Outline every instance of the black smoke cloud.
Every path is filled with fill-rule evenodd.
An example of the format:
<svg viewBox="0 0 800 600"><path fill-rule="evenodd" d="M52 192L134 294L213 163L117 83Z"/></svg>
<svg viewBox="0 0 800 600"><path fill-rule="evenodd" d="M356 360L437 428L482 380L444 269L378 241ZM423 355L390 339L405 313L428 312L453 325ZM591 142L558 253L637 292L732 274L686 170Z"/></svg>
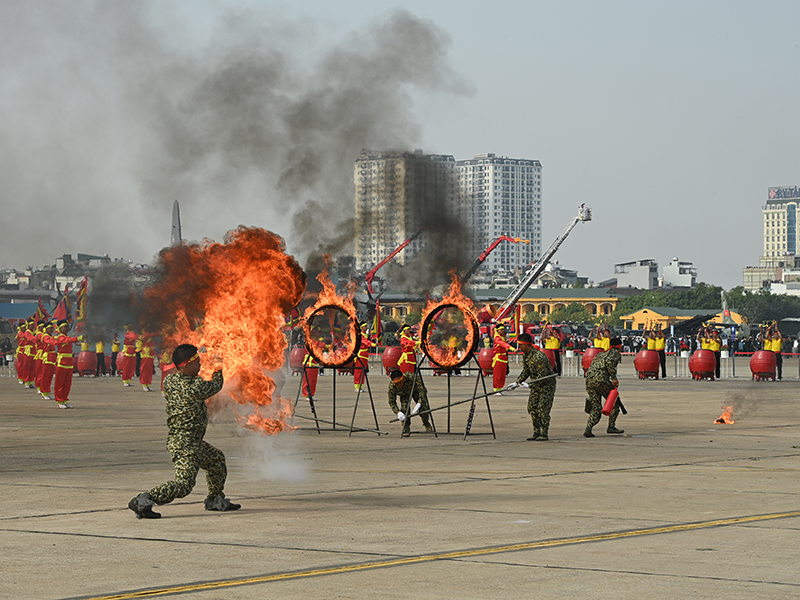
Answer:
<svg viewBox="0 0 800 600"><path fill-rule="evenodd" d="M5 266L28 264L67 252L80 251L149 261L168 240L172 200L180 200L187 236L219 238L242 222L285 233L288 248L302 262L323 251L346 252L352 231L353 163L362 148L413 148L420 144L421 132L413 113L414 93L470 94L470 87L453 71L448 60L449 37L434 24L400 9L332 43L314 39L314 23L288 21L268 12L228 13L203 41L184 32L189 15L168 16L156 2L99 2L54 3L25 0L0 3L0 109L4 114L4 135L0 137L0 194L4 199L5 219L23 224L2 237L0 253ZM33 254L28 239L43 215L48 221ZM200 11L209 6L193 4L185 10Z"/></svg>

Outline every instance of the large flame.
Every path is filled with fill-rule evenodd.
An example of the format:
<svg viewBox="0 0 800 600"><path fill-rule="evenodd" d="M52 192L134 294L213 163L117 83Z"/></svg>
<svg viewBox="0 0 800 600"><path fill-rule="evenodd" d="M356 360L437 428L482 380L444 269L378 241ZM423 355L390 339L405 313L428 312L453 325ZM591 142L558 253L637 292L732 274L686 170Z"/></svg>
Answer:
<svg viewBox="0 0 800 600"><path fill-rule="evenodd" d="M462 283L455 271L450 271L451 284L440 302L429 302L423 312L421 337L422 349L431 362L446 368L453 368L465 363L473 349L479 329L475 309L471 300L461 293Z"/></svg>
<svg viewBox="0 0 800 600"><path fill-rule="evenodd" d="M723 424L734 424L735 422L733 418L734 413L733 410L733 406L722 406L723 413L714 423Z"/></svg>
<svg viewBox="0 0 800 600"><path fill-rule="evenodd" d="M276 385L266 372L283 366L287 342L282 330L286 313L300 301L305 287L305 275L294 258L286 254L283 239L265 229L241 227L227 233L223 244L206 240L201 244L183 244L162 250L158 263L158 283L145 290L146 310L150 322L161 323L165 349L170 351L180 343L191 343L206 350L201 356L201 376L208 377L214 370L222 368L228 394L242 409L236 411L239 425L263 433L273 434L288 428L287 421L294 410L291 400L274 395ZM211 410L218 405L209 403Z"/></svg>
<svg viewBox="0 0 800 600"><path fill-rule="evenodd" d="M353 302L353 290L349 289L346 297L338 295L326 269L316 277L323 287L314 305L307 308L304 313L303 328L307 347L316 360L324 366L335 367L343 365L352 359L358 348L360 336L357 313ZM329 262L327 254L324 259Z"/></svg>

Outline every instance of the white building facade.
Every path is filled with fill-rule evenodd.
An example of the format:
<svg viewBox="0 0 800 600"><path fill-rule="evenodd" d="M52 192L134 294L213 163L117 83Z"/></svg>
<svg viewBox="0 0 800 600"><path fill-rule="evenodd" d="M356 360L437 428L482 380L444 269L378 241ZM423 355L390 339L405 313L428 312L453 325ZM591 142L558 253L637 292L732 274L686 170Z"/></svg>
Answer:
<svg viewBox="0 0 800 600"><path fill-rule="evenodd" d="M763 229L763 258L772 259L767 261L781 260L797 254L798 242L797 213L798 204L800 204L800 187L769 187L768 192L768 199L763 209L764 222Z"/></svg>
<svg viewBox="0 0 800 600"><path fill-rule="evenodd" d="M668 287L695 287L697 280L697 272L691 262L680 261L676 256L670 261L669 265L665 266L663 270L663 286Z"/></svg>
<svg viewBox="0 0 800 600"><path fill-rule="evenodd" d="M502 235L529 240L530 244L502 242L488 257L478 272L486 275L492 273L508 273L517 268L523 268L538 258L542 252L541 233L542 229L541 184L542 167L540 161L528 159L515 159L488 153L475 155L473 159L456 161L459 207L472 233L472 253L476 259L495 239Z"/></svg>

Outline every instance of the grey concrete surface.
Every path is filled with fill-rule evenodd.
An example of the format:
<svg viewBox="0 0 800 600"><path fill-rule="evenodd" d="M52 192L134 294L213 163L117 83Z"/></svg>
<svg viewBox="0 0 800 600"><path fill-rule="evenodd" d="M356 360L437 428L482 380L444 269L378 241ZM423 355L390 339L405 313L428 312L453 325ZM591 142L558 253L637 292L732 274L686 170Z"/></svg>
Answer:
<svg viewBox="0 0 800 600"><path fill-rule="evenodd" d="M119 379L74 379L71 410L58 410L7 376L0 378L0 571L0 597L18 599L185 597L198 599L301 598L794 598L800 596L798 561L800 516L798 380L755 383L743 378L703 383L672 378L662 381L638 381L627 358L622 371L621 394L630 413L617 422L625 436L607 436L603 418L593 440L581 437L585 421L583 379L568 376L558 381L549 442L527 442L531 427L522 390L490 399L498 439L492 439L485 404L479 402L471 437L461 439L469 404L452 408L449 436L445 410L435 413L439 437L419 432L403 440L386 403L386 378L374 370L370 377L381 428L391 434L297 431L272 438L257 437L237 427L229 410L217 414L206 438L228 456L227 495L244 506L239 512L221 514L204 511L205 482L202 474L192 495L160 508L161 520L138 520L126 506L131 497L171 477L162 396L123 387ZM350 378L338 377L337 421L350 423L354 397ZM317 390L319 416L330 420L332 378L329 370ZM447 378L426 376L432 407L445 404ZM474 377L453 377L451 383L453 401L472 395ZM368 398L362 397L355 424L374 427ZM726 404L734 404L735 425L714 424ZM283 393L295 397L299 378L289 378ZM712 527L705 524L739 517L757 518ZM300 404L297 412L310 417L308 406ZM664 528L638 536L633 532Z"/></svg>

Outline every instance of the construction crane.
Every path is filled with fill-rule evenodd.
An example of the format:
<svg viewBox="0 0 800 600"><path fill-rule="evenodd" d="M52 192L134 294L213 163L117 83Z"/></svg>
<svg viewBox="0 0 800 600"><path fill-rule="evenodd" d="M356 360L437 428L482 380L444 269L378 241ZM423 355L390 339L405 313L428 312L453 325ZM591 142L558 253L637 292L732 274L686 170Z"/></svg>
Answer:
<svg viewBox="0 0 800 600"><path fill-rule="evenodd" d="M375 276L376 272L392 259L400 252L404 249L424 231L421 229L400 245L368 272L364 276L368 293L370 300L375 292L372 286L372 282Z"/></svg>
<svg viewBox="0 0 800 600"><path fill-rule="evenodd" d="M514 238L505 235L501 235L488 246L479 256L471 267L462 278L462 282L466 284L477 269L481 266L488 256L501 242L506 241L513 243L524 243L529 244L530 240L525 240L518 237Z"/></svg>
<svg viewBox="0 0 800 600"><path fill-rule="evenodd" d="M562 232L544 254L536 261L498 309L494 317L495 321L499 323L508 317L511 313L516 302L520 299L522 295L542 272L552 257L579 221L590 221L592 217L591 209L582 204L579 208L578 214Z"/></svg>

